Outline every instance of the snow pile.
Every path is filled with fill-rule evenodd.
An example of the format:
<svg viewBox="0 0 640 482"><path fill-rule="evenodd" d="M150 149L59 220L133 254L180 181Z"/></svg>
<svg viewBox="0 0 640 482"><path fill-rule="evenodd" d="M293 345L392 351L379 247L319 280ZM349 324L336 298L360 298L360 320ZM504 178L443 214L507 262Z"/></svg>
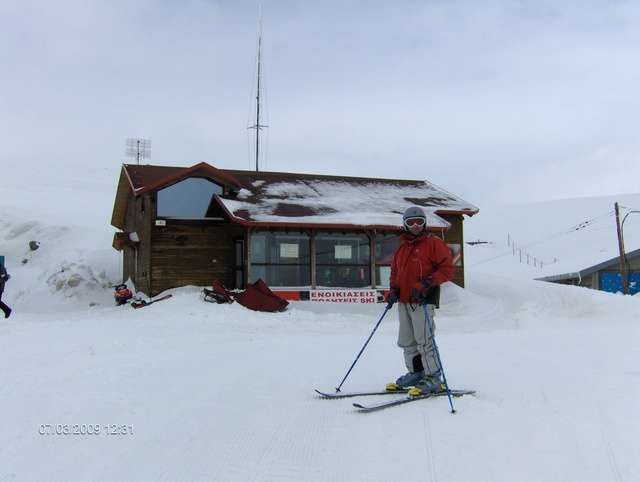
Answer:
<svg viewBox="0 0 640 482"><path fill-rule="evenodd" d="M16 310L43 311L54 309L75 309L100 304L113 304L111 285L120 279L121 262L118 254L110 245L107 229L85 228L46 224L40 221L19 218L5 211L0 213L0 238L1 254L5 256L5 264L12 277L3 299ZM30 241L39 242L37 249L31 250Z"/></svg>
<svg viewBox="0 0 640 482"><path fill-rule="evenodd" d="M248 190L244 188L243 188L238 191L237 196L240 199L245 199L253 194Z"/></svg>

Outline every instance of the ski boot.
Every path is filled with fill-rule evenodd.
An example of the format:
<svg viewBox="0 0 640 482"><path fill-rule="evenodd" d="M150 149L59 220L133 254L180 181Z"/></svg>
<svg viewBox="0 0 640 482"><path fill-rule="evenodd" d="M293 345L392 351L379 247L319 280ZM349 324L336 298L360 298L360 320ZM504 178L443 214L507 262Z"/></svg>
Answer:
<svg viewBox="0 0 640 482"><path fill-rule="evenodd" d="M446 388L442 382L439 375L435 374L426 376L414 384L414 386L408 391L408 395L413 396L419 396L423 395L434 394L445 390Z"/></svg>
<svg viewBox="0 0 640 482"><path fill-rule="evenodd" d="M410 387L414 386L417 383L424 378L424 371L420 371L418 372L409 372L402 376L397 379L395 383L390 383L386 385L386 390L391 392L396 391Z"/></svg>

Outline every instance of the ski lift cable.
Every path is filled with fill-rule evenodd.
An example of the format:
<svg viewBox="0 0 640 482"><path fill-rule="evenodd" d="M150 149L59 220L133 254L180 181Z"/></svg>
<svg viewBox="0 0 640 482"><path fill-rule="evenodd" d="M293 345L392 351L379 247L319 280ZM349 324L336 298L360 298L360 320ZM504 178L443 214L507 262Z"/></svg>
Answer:
<svg viewBox="0 0 640 482"><path fill-rule="evenodd" d="M615 210L611 210L608 212L603 214L579 223L568 230L567 233L583 229L592 225L598 222L615 214Z"/></svg>
<svg viewBox="0 0 640 482"><path fill-rule="evenodd" d="M604 219L615 215L614 209L573 226L567 230L560 231L546 237L521 246L518 248L521 250L561 237L592 226L597 223L603 221ZM475 263L470 266L477 266L512 254L512 249L509 250L490 258Z"/></svg>
<svg viewBox="0 0 640 482"><path fill-rule="evenodd" d="M613 210L610 212L599 216L573 226L568 230L561 231L536 241L524 245L518 248L520 249L529 248L532 246L555 239L561 236L573 233L579 230L593 225L608 217L614 216L615 212ZM503 253L471 265L475 266L512 254L512 250L508 250Z"/></svg>

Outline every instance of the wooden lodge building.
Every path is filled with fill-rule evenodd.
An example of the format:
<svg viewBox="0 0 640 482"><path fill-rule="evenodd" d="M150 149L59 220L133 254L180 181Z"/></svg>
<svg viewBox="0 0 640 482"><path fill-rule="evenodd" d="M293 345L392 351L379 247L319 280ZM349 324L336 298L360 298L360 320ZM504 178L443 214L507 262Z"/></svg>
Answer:
<svg viewBox="0 0 640 482"><path fill-rule="evenodd" d="M456 270L454 282L464 287L463 217L477 214L478 208L429 182L421 180L402 180L218 169L204 162L190 167L178 167L123 164L117 190L111 224L119 230L114 236L113 247L123 252L123 282L131 278L137 290L153 296L167 289L187 285L210 286L214 279L220 279L228 288L241 288L261 277L271 288L315 289L320 288L387 288L392 255L398 244L404 210L413 204L426 210L428 228L448 243L454 255Z"/></svg>

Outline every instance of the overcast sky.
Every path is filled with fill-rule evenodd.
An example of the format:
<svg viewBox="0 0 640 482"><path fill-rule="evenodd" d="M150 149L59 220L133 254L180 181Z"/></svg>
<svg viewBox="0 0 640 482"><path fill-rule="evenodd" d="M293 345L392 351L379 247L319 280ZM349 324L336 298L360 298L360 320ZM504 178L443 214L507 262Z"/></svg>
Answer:
<svg viewBox="0 0 640 482"><path fill-rule="evenodd" d="M537 200L639 191L640 153L640 3L619 1L543 2L483 2L477 1L299 2L263 1L264 76L266 103L265 170L428 179L481 207L483 203ZM253 123L258 2L228 1L1 1L0 8L0 161L3 171L25 174L8 178L14 182L60 177L79 167L116 172L124 158L125 138L139 136L152 139L152 164L189 165L203 160L222 168L248 169L252 166L248 125Z"/></svg>

